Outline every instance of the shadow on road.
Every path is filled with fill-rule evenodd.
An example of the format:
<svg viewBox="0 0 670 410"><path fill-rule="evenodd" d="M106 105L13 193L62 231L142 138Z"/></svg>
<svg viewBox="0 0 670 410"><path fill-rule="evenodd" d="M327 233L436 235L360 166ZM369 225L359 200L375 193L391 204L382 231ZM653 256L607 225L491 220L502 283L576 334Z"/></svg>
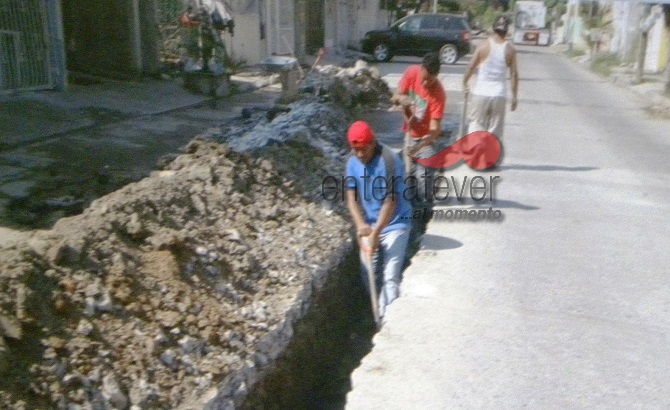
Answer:
<svg viewBox="0 0 670 410"><path fill-rule="evenodd" d="M549 53L536 50L517 49L516 52L521 55L534 55L545 54L549 54Z"/></svg>
<svg viewBox="0 0 670 410"><path fill-rule="evenodd" d="M451 238L438 235L428 234L424 234L422 238L422 243L421 250L442 250L455 249L463 246L463 243Z"/></svg>
<svg viewBox="0 0 670 410"><path fill-rule="evenodd" d="M516 201L499 199L495 198L491 200L476 201L471 198L463 197L460 201L453 198L449 198L443 201L435 201L435 206L450 207L456 207L460 208L467 207L475 207L471 209L487 209L490 207L497 209L508 209L531 210L536 210L541 209L536 206L523 204Z"/></svg>
<svg viewBox="0 0 670 410"><path fill-rule="evenodd" d="M592 171L600 168L588 166L576 166L576 167L556 165L538 165L516 164L509 164L507 165L500 165L497 169L504 170L519 170L542 171L566 171L575 172Z"/></svg>
<svg viewBox="0 0 670 410"><path fill-rule="evenodd" d="M606 80L590 80L570 78L559 78L561 79L546 77L545 78L539 77L535 77L533 78L520 78L519 81L527 82L528 81L536 81L547 82L559 80L561 82L585 83L610 83Z"/></svg>

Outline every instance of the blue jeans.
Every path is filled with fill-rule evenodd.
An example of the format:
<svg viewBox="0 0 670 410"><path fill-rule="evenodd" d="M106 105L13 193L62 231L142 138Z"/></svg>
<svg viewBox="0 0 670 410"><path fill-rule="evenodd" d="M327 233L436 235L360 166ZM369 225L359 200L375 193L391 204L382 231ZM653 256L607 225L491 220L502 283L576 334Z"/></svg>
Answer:
<svg viewBox="0 0 670 410"><path fill-rule="evenodd" d="M399 293L399 286L410 232L409 228L394 230L381 234L379 247L373 255L372 262L372 266L375 273L375 281L379 297L379 311L380 317L384 316L386 307L398 297ZM367 265L366 261L367 255L362 251L360 252L361 266L361 273L364 285L369 294L370 291L368 281Z"/></svg>

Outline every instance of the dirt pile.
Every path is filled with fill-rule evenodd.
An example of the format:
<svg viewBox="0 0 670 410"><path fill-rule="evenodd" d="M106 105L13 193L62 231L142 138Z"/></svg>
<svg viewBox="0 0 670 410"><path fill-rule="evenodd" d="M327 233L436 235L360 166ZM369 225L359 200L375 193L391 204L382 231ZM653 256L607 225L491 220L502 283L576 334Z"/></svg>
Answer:
<svg viewBox="0 0 670 410"><path fill-rule="evenodd" d="M327 175L341 175L347 150L342 137L351 115L340 107L355 107L359 102L333 97L345 82L350 88L360 74L333 82L333 86L271 114L259 109L193 140L179 157L163 159L161 168L148 177L92 202L81 214L59 220L51 230L32 232L29 241L0 250L0 408L154 408L201 407L215 403L218 409L237 406L291 339L293 323L306 314L311 296L351 249L350 223L340 203L321 204L320 181ZM383 95L385 83L370 76L367 85L374 84L379 95Z"/></svg>

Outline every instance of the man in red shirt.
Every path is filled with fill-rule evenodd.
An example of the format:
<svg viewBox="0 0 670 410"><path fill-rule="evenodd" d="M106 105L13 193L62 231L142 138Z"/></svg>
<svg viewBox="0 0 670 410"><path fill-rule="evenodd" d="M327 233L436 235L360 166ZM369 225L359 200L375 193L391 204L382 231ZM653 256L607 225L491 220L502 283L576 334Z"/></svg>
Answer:
<svg viewBox="0 0 670 410"><path fill-rule="evenodd" d="M406 183L409 191L413 195L409 198L415 205L427 204L433 201L433 179L435 170L415 162L409 157L426 158L435 155L434 142L441 134L441 123L446 105L446 94L443 87L438 78L440 67L440 60L437 53L429 53L424 56L421 65L413 65L406 69L399 83L397 92L392 96L392 102L402 105L403 109L404 124L402 129L405 133L405 138L403 158L407 177Z"/></svg>

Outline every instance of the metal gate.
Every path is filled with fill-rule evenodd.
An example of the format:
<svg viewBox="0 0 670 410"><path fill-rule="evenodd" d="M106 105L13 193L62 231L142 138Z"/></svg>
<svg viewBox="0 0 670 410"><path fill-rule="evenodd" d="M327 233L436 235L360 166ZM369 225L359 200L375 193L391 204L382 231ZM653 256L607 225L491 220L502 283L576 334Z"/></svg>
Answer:
<svg viewBox="0 0 670 410"><path fill-rule="evenodd" d="M295 17L294 0L272 0L267 2L268 10L268 22L269 26L268 47L268 54L287 55L295 55Z"/></svg>
<svg viewBox="0 0 670 410"><path fill-rule="evenodd" d="M45 89L54 87L50 66L47 13L44 2L40 0L0 0L0 92L7 91Z"/></svg>

